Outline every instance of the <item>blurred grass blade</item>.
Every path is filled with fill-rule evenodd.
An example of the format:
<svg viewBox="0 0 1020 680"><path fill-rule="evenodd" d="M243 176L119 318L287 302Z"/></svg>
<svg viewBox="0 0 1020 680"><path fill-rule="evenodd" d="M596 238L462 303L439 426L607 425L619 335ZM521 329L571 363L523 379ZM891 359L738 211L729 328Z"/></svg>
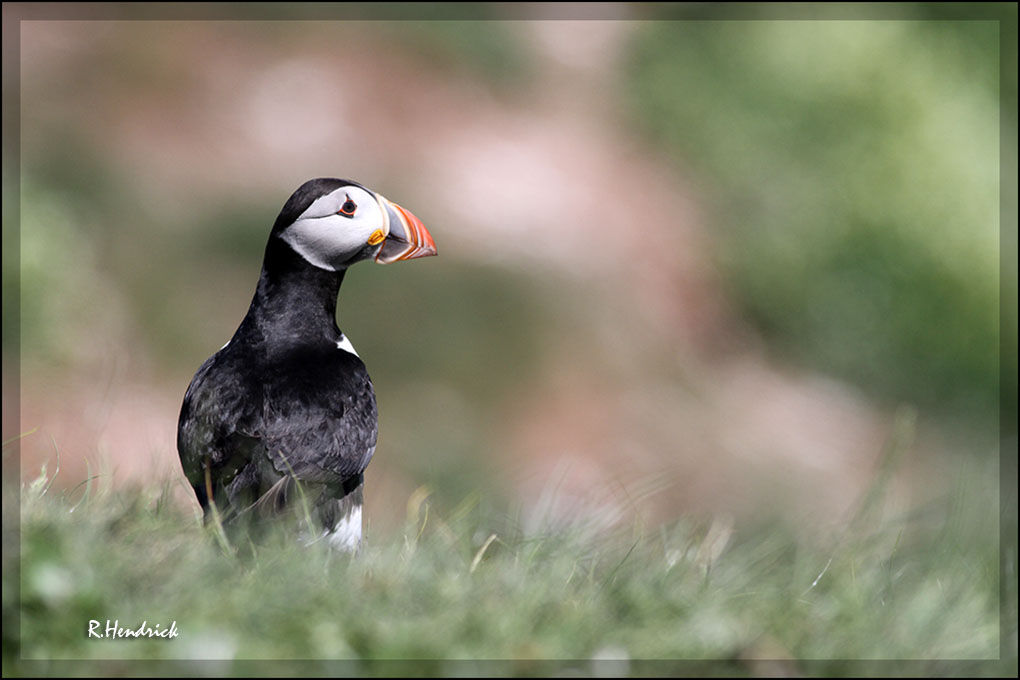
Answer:
<svg viewBox="0 0 1020 680"><path fill-rule="evenodd" d="M848 525L848 531L858 529L867 518L871 516L886 493L889 483L902 460L905 452L912 447L915 439L917 412L912 406L904 404L899 407L894 416L891 433L882 451L874 478Z"/></svg>
<svg viewBox="0 0 1020 680"><path fill-rule="evenodd" d="M492 533L476 553L472 561L468 572L473 574L489 546L497 539L497 533Z"/></svg>
<svg viewBox="0 0 1020 680"><path fill-rule="evenodd" d="M37 432L39 428L38 426L30 430L5 440L2 444L3 447L5 447L12 443L28 436Z"/></svg>

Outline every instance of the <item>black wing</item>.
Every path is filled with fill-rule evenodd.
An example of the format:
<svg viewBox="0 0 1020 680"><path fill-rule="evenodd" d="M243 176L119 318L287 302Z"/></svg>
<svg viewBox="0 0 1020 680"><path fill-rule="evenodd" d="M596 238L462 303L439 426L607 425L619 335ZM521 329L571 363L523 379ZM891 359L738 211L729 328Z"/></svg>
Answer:
<svg viewBox="0 0 1020 680"><path fill-rule="evenodd" d="M258 373L243 369L251 363L225 348L204 362L194 377L185 395L179 419L177 441L182 467L202 506L206 509L210 491L218 496L229 487L253 486L252 472L259 459L265 457L261 449L261 438L258 432L264 396L262 385L254 378ZM206 480L206 467L210 476Z"/></svg>
<svg viewBox="0 0 1020 680"><path fill-rule="evenodd" d="M250 504L274 487L282 478L291 476L303 482L340 486L361 475L374 453L377 435L377 410L372 384L363 363L356 356L333 347L322 349L295 348L285 354L261 360L231 350L230 344L204 363L189 386L182 407L178 430L178 447L184 471L204 508L207 504L209 485L215 497L221 494L235 506ZM208 486L205 477L205 465L210 469Z"/></svg>

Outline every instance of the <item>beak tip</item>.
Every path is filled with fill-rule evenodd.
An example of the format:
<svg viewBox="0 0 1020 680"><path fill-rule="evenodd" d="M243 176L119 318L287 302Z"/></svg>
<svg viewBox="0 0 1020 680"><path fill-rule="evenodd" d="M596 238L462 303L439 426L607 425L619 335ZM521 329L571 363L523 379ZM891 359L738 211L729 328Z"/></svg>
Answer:
<svg viewBox="0 0 1020 680"><path fill-rule="evenodd" d="M437 249L431 235L419 218L399 205L388 201L388 205L395 209L394 217L401 222L400 228L396 233L391 226L391 233L376 257L376 261L381 264L397 261L437 255Z"/></svg>

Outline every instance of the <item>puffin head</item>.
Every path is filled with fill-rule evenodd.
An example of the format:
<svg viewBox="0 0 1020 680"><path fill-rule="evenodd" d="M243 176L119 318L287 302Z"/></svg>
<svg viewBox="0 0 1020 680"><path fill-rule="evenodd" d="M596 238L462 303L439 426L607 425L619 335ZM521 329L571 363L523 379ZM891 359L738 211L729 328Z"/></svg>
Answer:
<svg viewBox="0 0 1020 680"><path fill-rule="evenodd" d="M305 260L313 266L330 271L340 271L359 261L374 258L377 263L383 264L438 254L433 239L421 221L408 210L359 184L350 180L330 178L318 178L306 182L290 196L277 218L270 238L280 238Z"/></svg>

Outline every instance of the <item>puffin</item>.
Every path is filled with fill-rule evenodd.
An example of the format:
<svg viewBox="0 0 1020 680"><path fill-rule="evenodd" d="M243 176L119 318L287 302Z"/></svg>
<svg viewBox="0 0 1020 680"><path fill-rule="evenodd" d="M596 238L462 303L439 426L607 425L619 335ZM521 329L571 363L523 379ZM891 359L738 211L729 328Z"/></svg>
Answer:
<svg viewBox="0 0 1020 680"><path fill-rule="evenodd" d="M208 522L214 514L222 524L253 528L288 515L301 518L305 543L323 540L337 550L355 552L361 547L364 472L377 449L378 415L374 389L365 365L336 320L338 293L349 266L369 259L381 265L438 254L431 234L413 213L360 184L349 179L319 178L306 181L287 199L270 232L261 271L249 309L231 339L200 366L185 393L178 421L177 444L181 465Z"/></svg>

